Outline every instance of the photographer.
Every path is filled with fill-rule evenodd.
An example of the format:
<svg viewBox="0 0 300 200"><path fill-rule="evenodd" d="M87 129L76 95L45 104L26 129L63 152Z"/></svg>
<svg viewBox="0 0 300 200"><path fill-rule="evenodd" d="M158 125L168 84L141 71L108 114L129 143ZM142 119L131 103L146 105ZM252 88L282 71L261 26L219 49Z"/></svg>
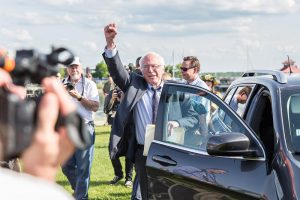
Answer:
<svg viewBox="0 0 300 200"><path fill-rule="evenodd" d="M105 100L104 107L104 113L107 114L107 121L109 125L111 125L115 116L116 112L121 100L122 92L118 87L115 87L114 89L110 91Z"/></svg>
<svg viewBox="0 0 300 200"><path fill-rule="evenodd" d="M72 199L69 194L52 182L54 182L57 171L60 164L67 160L74 151L74 146L68 137L67 132L65 127L62 127L58 130L59 134L55 131L55 125L59 111L62 116L66 116L75 111L76 107L70 100L66 92L62 86L58 84L55 78L45 78L42 83L42 84L45 89L45 94L42 98L39 105L37 115L37 125L30 146L22 153L20 158L22 163L24 172L30 174L30 175L16 173L12 171L3 169L0 170L1 183L1 199ZM10 75L0 68L0 87L10 92L19 96L24 94L25 88L20 86L13 85ZM6 132L0 126L0 155L1 159L5 155L6 139ZM1 107L1 112L3 111Z"/></svg>
<svg viewBox="0 0 300 200"><path fill-rule="evenodd" d="M62 166L62 170L68 179L74 192L74 197L78 200L84 199L88 199L88 190L90 179L90 174L91 170L94 151L95 132L94 123L94 117L93 112L97 111L99 107L99 97L97 88L95 83L88 79L83 76L83 70L79 58L75 57L72 63L67 66L68 77L62 81L63 82L74 102L78 103L78 111L84 119L92 141L92 144L83 150L77 149L70 159Z"/></svg>
<svg viewBox="0 0 300 200"><path fill-rule="evenodd" d="M123 98L123 93L119 87L115 86L115 88L109 92L107 100L107 102L104 106L104 111L106 115L107 113L108 119L108 124L112 124L113 126L113 121L115 117L118 107L120 103ZM122 166L119 158L114 158L116 159L111 159L112 165L114 169L114 173L115 175L113 179L110 182L111 185L114 185L124 178L123 172L122 170ZM133 163L126 156L125 161L125 181L124 185L127 187L131 187L132 185L132 181Z"/></svg>

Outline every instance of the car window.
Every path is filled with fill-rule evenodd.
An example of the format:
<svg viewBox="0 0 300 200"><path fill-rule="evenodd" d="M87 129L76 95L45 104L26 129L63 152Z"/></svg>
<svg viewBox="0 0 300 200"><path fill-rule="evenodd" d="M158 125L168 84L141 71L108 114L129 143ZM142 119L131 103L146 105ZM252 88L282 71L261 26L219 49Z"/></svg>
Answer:
<svg viewBox="0 0 300 200"><path fill-rule="evenodd" d="M272 100L270 91L266 88L265 87L261 87L258 92L256 92L255 96L251 102L251 104L249 107L250 111L245 117L248 124L260 139L264 145L267 156L270 160L272 160L274 156L275 148L275 142L276 144L275 135L273 117Z"/></svg>
<svg viewBox="0 0 300 200"><path fill-rule="evenodd" d="M227 94L223 101L228 104L229 104L230 101L233 96L236 89L235 87L233 88L231 88L229 92ZM222 109L218 109L218 116L221 120L225 121L225 117L226 117L225 113Z"/></svg>
<svg viewBox="0 0 300 200"><path fill-rule="evenodd" d="M206 145L209 138L214 135L221 134L228 134L236 132L248 134L244 126L225 105L221 100L206 92L201 90L191 89L186 89L179 92L179 89L169 88L164 104L163 121L163 132L161 138L163 142L171 143L190 148L203 150L206 151ZM213 113L209 113L209 107L212 103L216 104L217 108ZM226 121L222 120L224 115L226 115Z"/></svg>
<svg viewBox="0 0 300 200"><path fill-rule="evenodd" d="M242 87L238 87L236 91L234 93L231 99L229 104L232 109L238 113L238 115L242 117L244 113L246 106L247 103L249 99L249 97L251 93L253 86L244 86ZM227 103L226 100L225 102Z"/></svg>
<svg viewBox="0 0 300 200"><path fill-rule="evenodd" d="M228 104L229 104L230 101L232 97L233 96L236 89L237 88L231 88L233 89L229 89L231 90L229 91L224 99L224 102Z"/></svg>
<svg viewBox="0 0 300 200"><path fill-rule="evenodd" d="M300 150L300 94L295 94L290 96L287 102L288 117L289 127L290 134L289 134L292 139L293 146L294 150Z"/></svg>

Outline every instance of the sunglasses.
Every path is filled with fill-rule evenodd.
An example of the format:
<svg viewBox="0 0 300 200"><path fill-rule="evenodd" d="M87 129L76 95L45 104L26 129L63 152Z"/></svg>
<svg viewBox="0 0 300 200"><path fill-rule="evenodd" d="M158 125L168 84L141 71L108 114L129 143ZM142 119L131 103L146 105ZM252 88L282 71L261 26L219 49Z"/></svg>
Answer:
<svg viewBox="0 0 300 200"><path fill-rule="evenodd" d="M189 70L190 69L192 69L196 67L197 66L194 66L189 68L185 67L180 67L181 71L185 72Z"/></svg>

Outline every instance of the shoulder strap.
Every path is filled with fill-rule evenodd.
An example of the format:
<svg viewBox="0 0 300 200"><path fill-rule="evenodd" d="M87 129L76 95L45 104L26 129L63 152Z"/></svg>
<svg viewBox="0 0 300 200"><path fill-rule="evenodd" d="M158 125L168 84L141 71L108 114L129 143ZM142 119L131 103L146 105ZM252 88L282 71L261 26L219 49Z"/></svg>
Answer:
<svg viewBox="0 0 300 200"><path fill-rule="evenodd" d="M86 81L84 76L82 74L82 85L83 89L81 95L82 97L84 93L85 81Z"/></svg>

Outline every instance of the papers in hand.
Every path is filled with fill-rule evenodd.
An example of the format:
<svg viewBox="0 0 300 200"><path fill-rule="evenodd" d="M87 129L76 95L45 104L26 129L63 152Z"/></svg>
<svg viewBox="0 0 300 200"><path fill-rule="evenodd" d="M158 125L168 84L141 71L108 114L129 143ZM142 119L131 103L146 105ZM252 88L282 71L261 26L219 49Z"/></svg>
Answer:
<svg viewBox="0 0 300 200"><path fill-rule="evenodd" d="M166 140L167 141L173 143L179 144L183 144L184 142L184 138L185 132L184 128L180 127L176 127L171 129L171 133L167 135Z"/></svg>
<svg viewBox="0 0 300 200"><path fill-rule="evenodd" d="M153 124L149 124L146 126L146 130L145 139L144 148L143 155L146 156L148 155L148 153L152 140L153 142L155 130L155 125Z"/></svg>
<svg viewBox="0 0 300 200"><path fill-rule="evenodd" d="M177 128L172 128L170 136L169 134L167 134L166 139L167 142L179 144L184 144L184 138L185 132L184 128L180 127L175 127ZM149 124L146 126L146 130L144 148L143 155L147 157L148 153L152 140L153 142L155 130L155 125L151 124Z"/></svg>

